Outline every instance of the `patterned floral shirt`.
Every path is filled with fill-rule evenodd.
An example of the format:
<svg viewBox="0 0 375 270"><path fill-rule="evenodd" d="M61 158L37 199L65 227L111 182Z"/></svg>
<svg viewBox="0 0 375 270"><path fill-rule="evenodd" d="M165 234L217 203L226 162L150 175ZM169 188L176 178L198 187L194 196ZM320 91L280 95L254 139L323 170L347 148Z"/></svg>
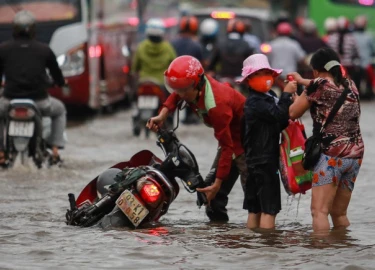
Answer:
<svg viewBox="0 0 375 270"><path fill-rule="evenodd" d="M364 145L359 124L360 114L359 93L353 81L350 81L350 91L348 94L344 103L334 117L325 129L323 133L324 149L325 154L332 157L351 158L362 158L364 153ZM320 130L321 125L324 123L337 100L344 90L343 86L337 87L334 83L322 78L318 78L311 81L310 85L306 87L305 91L307 98L311 103L310 110L314 125L314 130Z"/></svg>

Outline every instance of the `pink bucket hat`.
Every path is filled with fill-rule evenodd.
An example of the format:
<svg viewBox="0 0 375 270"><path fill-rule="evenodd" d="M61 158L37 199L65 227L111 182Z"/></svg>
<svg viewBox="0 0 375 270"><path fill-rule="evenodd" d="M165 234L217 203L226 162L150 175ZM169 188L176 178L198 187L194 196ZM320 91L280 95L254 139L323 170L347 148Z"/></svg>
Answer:
<svg viewBox="0 0 375 270"><path fill-rule="evenodd" d="M282 69L274 69L270 67L267 56L263 54L254 54L250 56L245 60L244 59L242 73L241 75L243 77L235 82L239 83L242 83L247 77L256 72L263 69L266 69L274 72L273 76L275 77L279 76L282 72Z"/></svg>

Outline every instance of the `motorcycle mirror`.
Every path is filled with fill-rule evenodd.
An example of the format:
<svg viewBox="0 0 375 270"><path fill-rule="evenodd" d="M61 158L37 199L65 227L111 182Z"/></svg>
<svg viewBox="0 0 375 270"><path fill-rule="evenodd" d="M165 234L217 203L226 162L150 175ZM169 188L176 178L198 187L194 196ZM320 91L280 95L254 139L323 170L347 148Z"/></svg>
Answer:
<svg viewBox="0 0 375 270"><path fill-rule="evenodd" d="M180 100L177 104L177 109L178 107L177 114L177 124L175 128L174 127L173 132L175 132L179 126L179 111L185 108L186 108L187 104L186 101L182 100Z"/></svg>

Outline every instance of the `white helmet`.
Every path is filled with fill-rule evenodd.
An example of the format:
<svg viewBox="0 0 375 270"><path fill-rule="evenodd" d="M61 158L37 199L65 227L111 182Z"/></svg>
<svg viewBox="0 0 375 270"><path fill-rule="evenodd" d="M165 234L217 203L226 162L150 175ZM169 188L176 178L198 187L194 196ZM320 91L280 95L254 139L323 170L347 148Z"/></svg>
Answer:
<svg viewBox="0 0 375 270"><path fill-rule="evenodd" d="M152 18L148 20L146 24L146 29L145 31L146 35L151 36L158 36L162 37L165 33L165 25L162 19L156 18Z"/></svg>
<svg viewBox="0 0 375 270"><path fill-rule="evenodd" d="M337 29L337 21L336 19L332 17L328 17L328 19L327 17L324 23L324 28L327 32L332 31L336 31Z"/></svg>
<svg viewBox="0 0 375 270"><path fill-rule="evenodd" d="M358 15L355 19L354 21L355 27L360 28L364 28L362 29L366 28L367 24L367 17L364 15Z"/></svg>
<svg viewBox="0 0 375 270"><path fill-rule="evenodd" d="M210 37L214 37L218 34L219 28L219 23L215 20L210 18L206 18L208 19L205 19L201 22L200 27L199 29L202 36Z"/></svg>
<svg viewBox="0 0 375 270"><path fill-rule="evenodd" d="M348 18L344 16L341 16L337 18L337 26L339 30L347 30L349 28L350 24L350 22Z"/></svg>
<svg viewBox="0 0 375 270"><path fill-rule="evenodd" d="M302 21L301 28L303 32L309 34L313 34L316 30L316 25L314 21L310 19L306 19Z"/></svg>

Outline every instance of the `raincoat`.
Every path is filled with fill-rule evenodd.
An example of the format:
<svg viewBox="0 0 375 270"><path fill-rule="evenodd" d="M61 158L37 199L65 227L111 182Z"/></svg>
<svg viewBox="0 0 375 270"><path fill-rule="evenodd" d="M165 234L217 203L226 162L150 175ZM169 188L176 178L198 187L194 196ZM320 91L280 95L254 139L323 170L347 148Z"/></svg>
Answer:
<svg viewBox="0 0 375 270"><path fill-rule="evenodd" d="M230 172L232 161L232 159L244 153L244 152L241 142L241 122L243 115L245 97L239 92L230 87L218 82L209 76L205 74L206 80L205 86L197 102L188 104L197 115L198 115L206 125L214 129L214 136L218 141L221 152L217 170L216 177L221 179L226 180ZM176 93L172 93L163 105L172 113L175 109L180 98Z"/></svg>
<svg viewBox="0 0 375 270"><path fill-rule="evenodd" d="M158 43L151 42L148 38L140 43L134 56L132 66L132 72L139 73L139 78L140 80L148 78L152 78L158 81L160 85L164 85L164 71L168 69L169 65L176 57L176 53L170 43L166 41L162 41Z"/></svg>

